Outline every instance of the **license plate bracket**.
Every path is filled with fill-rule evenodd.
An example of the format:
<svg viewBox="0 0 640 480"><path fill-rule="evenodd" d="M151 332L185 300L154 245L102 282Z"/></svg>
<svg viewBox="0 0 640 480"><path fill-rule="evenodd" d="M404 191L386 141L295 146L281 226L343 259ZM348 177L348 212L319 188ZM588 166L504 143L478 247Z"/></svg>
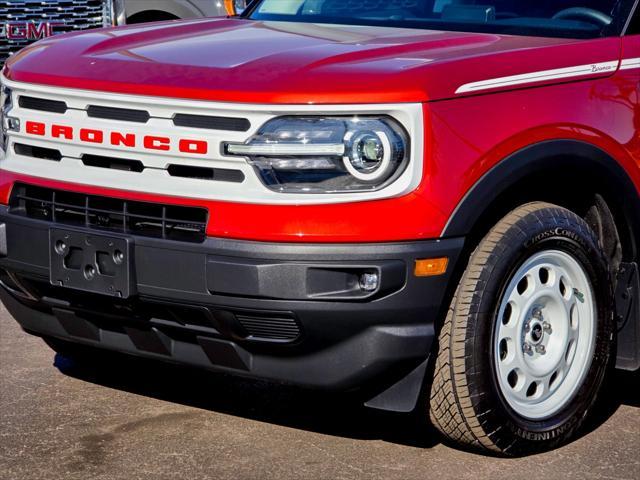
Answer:
<svg viewBox="0 0 640 480"><path fill-rule="evenodd" d="M111 236L53 228L50 231L50 281L52 285L65 287L86 292L96 293L119 298L127 298L136 293L132 276L132 261L133 243L131 238Z"/></svg>

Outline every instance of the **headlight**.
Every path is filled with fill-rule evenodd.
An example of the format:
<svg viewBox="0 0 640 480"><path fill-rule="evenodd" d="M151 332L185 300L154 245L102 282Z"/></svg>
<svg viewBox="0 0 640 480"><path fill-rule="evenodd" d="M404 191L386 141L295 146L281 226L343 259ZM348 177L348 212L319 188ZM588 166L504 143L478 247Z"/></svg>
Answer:
<svg viewBox="0 0 640 480"><path fill-rule="evenodd" d="M407 133L392 117L277 117L268 122L251 138L244 144L226 143L224 149L226 154L247 157L250 164L254 166L264 184L270 189L285 193L331 193L372 191L384 188L400 176L408 164L409 141Z"/></svg>

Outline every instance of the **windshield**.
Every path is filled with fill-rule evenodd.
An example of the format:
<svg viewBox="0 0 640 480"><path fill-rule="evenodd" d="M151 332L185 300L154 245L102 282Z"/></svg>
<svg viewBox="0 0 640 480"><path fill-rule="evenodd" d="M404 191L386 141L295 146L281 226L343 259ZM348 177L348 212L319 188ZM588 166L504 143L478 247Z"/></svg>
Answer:
<svg viewBox="0 0 640 480"><path fill-rule="evenodd" d="M256 1L245 14L248 18L262 20L384 26L524 35L581 38L593 38L620 34L636 0L262 0Z"/></svg>

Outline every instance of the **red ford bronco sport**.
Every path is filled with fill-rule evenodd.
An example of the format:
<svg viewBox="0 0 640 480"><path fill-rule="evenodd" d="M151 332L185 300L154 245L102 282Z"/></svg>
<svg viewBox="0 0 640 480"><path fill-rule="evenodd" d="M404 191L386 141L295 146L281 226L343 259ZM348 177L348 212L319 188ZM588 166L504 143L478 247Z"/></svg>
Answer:
<svg viewBox="0 0 640 480"><path fill-rule="evenodd" d="M554 447L572 439L592 408L609 368L637 369L640 365L640 293L637 264L640 240L640 9L634 0L264 0L253 2L241 17L173 22L75 33L41 41L13 56L3 70L0 183L0 297L24 330L42 338L57 351L69 352L80 345L312 387L357 391L369 407L405 412L428 407L433 424L453 442L485 452L518 455Z"/></svg>

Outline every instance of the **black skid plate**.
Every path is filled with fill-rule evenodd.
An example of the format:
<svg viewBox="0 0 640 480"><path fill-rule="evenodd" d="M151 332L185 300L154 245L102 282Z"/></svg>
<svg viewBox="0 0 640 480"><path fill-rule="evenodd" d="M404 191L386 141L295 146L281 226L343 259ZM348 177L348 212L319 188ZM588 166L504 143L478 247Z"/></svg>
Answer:
<svg viewBox="0 0 640 480"><path fill-rule="evenodd" d="M135 288L132 279L132 263L133 241L128 238L107 236L59 229L50 229L50 281L54 285L121 298L127 298L134 294Z"/></svg>

